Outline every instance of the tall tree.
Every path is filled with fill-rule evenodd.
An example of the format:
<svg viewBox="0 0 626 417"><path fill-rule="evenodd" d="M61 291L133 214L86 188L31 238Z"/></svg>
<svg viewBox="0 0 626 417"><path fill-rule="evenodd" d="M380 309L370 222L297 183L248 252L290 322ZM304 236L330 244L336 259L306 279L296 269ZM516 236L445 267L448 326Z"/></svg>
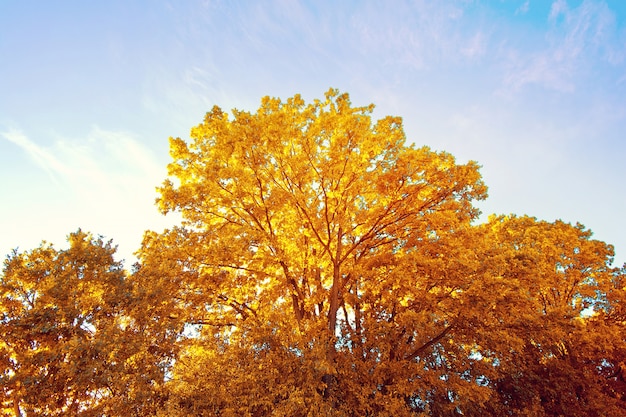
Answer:
<svg viewBox="0 0 626 417"><path fill-rule="evenodd" d="M187 323L201 325L199 343L206 357L236 356L246 363L235 362L245 371L229 377L229 397L218 399L250 410L253 396L247 394L252 363L265 376L274 373L272 387L256 406L283 410L293 415L295 404L308 404L302 410L324 409L340 411L342 407L380 414L424 406L428 394L450 397L449 390L427 393L411 402L408 397L424 377L435 382L442 374L437 346L463 320L458 311L446 305L470 282L463 266L472 259L461 250L469 244L470 223L479 214L470 202L487 194L475 163L457 164L451 155L406 145L400 118L386 117L373 124L370 116L373 106L353 108L347 95L330 90L325 100L306 104L298 95L286 101L265 98L256 114L233 110L233 120L216 106L207 114L203 123L192 130L192 142L171 138L170 178L160 189L159 206L163 212L178 210L184 215L183 227L146 236L141 258L145 272L168 263L168 275L179 281L177 306L189 306L185 311ZM307 375L295 377L298 389L288 389L292 369L306 369ZM197 359L179 362L175 375L185 375L185 363L197 364ZM458 384L481 391L480 386L459 380ZM196 345L184 357L192 358L199 353ZM386 369L390 359L396 368Z"/></svg>

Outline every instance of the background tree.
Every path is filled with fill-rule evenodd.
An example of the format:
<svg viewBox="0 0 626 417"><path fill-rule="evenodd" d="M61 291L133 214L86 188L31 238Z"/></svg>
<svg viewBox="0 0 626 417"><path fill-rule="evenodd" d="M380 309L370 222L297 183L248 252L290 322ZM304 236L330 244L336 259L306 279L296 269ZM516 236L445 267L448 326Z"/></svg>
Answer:
<svg viewBox="0 0 626 417"><path fill-rule="evenodd" d="M493 414L503 415L568 416L587 416L591 415L620 416L626 412L626 404L623 389L615 389L614 379L619 373L619 364L622 360L625 345L622 325L607 318L615 313L615 306L607 297L623 272L611 267L613 248L603 242L591 239L591 232L579 224L572 225L559 221L551 223L528 217L494 216L484 226L489 247L483 257L482 267L485 271L485 278L499 284L481 297L487 304L493 292L501 293L490 309L486 304L484 311L492 317L492 325L487 328L506 332L500 342L491 334L475 336L482 349L481 354L497 361L497 375L490 383L495 392L490 405Z"/></svg>
<svg viewBox="0 0 626 417"><path fill-rule="evenodd" d="M15 252L6 259L0 283L0 384L6 412L15 415L143 415L150 409L157 383L164 379L152 362L146 361L146 347L130 316L133 292L121 263L114 260L115 249L110 243L80 231L69 235L70 248L60 251L45 243L32 251L20 253Z"/></svg>

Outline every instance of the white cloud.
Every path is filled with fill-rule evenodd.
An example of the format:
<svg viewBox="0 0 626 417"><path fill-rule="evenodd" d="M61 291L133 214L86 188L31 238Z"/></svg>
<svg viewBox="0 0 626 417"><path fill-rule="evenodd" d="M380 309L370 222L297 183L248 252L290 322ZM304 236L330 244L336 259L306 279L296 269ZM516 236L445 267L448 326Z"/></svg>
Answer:
<svg viewBox="0 0 626 417"><path fill-rule="evenodd" d="M30 156L33 161L46 175L37 181L31 181L36 176L31 167L19 167L25 172L30 172L22 187L16 187L8 197L12 204L3 208L0 221L6 222L1 250L3 255L16 246L26 249L33 247L43 238L63 247L62 240L66 234L80 228L111 238L119 247L119 256L132 261L132 253L138 249L144 230L164 228L172 221L161 216L154 205L156 195L155 186L159 185L166 176L165 166L158 163L152 152L129 133L110 131L95 126L83 139L58 138L52 146L43 146L28 138L26 134L18 130L12 130L0 134ZM7 224L13 218L26 212L30 213L30 224L17 227ZM51 181L56 185L40 203L32 194L45 193ZM27 176L16 171L15 181L20 181ZM44 230L47 235L37 235Z"/></svg>
<svg viewBox="0 0 626 417"><path fill-rule="evenodd" d="M11 129L0 134L0 136L13 143L19 147L28 154L37 165L47 173L50 179L56 183L58 180L59 175L64 176L68 175L68 170L62 162L58 160L54 154L47 149L40 146L35 143L19 130L15 129Z"/></svg>
<svg viewBox="0 0 626 417"><path fill-rule="evenodd" d="M517 54L511 54L509 63L510 69L504 77L504 84L515 93L527 85L538 84L548 89L563 92L573 92L575 89L575 85L572 79L572 65L561 56L546 52L532 55L531 57Z"/></svg>
<svg viewBox="0 0 626 417"><path fill-rule="evenodd" d="M528 12L529 10L530 3L529 0L526 0L515 12L516 15L520 14L524 14Z"/></svg>
<svg viewBox="0 0 626 417"><path fill-rule="evenodd" d="M483 56L486 50L486 39L485 35L481 32L477 32L474 36L470 37L465 45L461 46L460 52L465 56L469 58L473 58Z"/></svg>
<svg viewBox="0 0 626 417"><path fill-rule="evenodd" d="M560 14L565 14L568 10L568 6L566 1L564 0L557 0L552 3L549 17L551 21L552 20L556 19Z"/></svg>
<svg viewBox="0 0 626 417"><path fill-rule="evenodd" d="M504 53L506 70L503 79L507 91L516 92L528 85L539 85L547 89L562 92L572 92L577 90L592 70L592 65L604 60L613 65L621 61L619 47L615 42L614 16L604 2L585 1L576 8L570 8L565 0L553 1L548 18L550 29L542 41L514 48L509 46ZM531 52L524 51L525 46L532 46Z"/></svg>

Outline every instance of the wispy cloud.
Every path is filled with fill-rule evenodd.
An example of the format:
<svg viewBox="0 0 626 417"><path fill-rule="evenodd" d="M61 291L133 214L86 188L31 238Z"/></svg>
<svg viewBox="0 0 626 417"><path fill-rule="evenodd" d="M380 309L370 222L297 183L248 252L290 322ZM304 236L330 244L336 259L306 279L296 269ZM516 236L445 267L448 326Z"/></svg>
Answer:
<svg viewBox="0 0 626 417"><path fill-rule="evenodd" d="M613 14L603 2L585 1L577 7L571 9L565 0L553 1L549 14L546 18L549 24L549 29L541 44L526 45L532 47L528 53L523 45L506 48L504 54L507 68L503 81L508 91L516 92L528 85L539 85L549 90L564 92L574 92L589 73L592 64L602 60L610 65L619 63L619 47L615 46L617 40Z"/></svg>
<svg viewBox="0 0 626 417"><path fill-rule="evenodd" d="M486 43L485 35L481 32L476 32L473 36L469 38L466 44L461 47L460 52L465 56L469 58L473 58L483 56L485 53L487 44Z"/></svg>
<svg viewBox="0 0 626 417"><path fill-rule="evenodd" d="M552 3L549 18L552 20L559 16L561 14L563 14L567 12L569 8L568 7L567 2L564 0L557 0Z"/></svg>
<svg viewBox="0 0 626 417"><path fill-rule="evenodd" d="M389 8L378 3L369 3L369 7L364 7L356 11L350 18L350 26L354 33L353 42L357 45L364 55L391 57L397 63L403 64L411 69L419 70L432 68L482 56L486 52L487 38L483 28L471 25L461 4L420 2L395 2L393 7Z"/></svg>
<svg viewBox="0 0 626 417"><path fill-rule="evenodd" d="M30 140L22 131L15 129L10 129L10 130L0 133L0 136L16 145L28 154L36 164L48 174L48 176L53 182L58 183L60 175L62 177L67 176L70 172L64 163L57 158L54 153Z"/></svg>
<svg viewBox="0 0 626 417"><path fill-rule="evenodd" d="M0 133L2 137L18 146L29 156L38 167L46 172L51 180L58 184L62 182L72 187L79 187L81 191L108 188L126 189L126 183L147 178L153 179L157 173L163 173L163 168L157 165L154 157L148 149L128 133L108 131L95 126L84 139L74 139L58 138L52 146L43 146L30 139L26 134L19 130L13 129Z"/></svg>
<svg viewBox="0 0 626 417"><path fill-rule="evenodd" d="M41 203L41 213L47 214L32 220L29 231L25 231L24 235L33 234L38 230L37 222L48 222L47 218L55 218L54 225L46 225L47 230L57 228L57 236L62 236L79 227L127 242L133 242L137 246L120 248L121 257L131 260L133 251L137 249L144 230L163 226L167 224L154 207L155 187L162 181L166 174L164 165L158 163L152 152L129 133L109 130L93 127L89 133L80 139L57 138L51 146L44 146L29 138L24 132L14 129L0 133L1 137L16 145L31 158L33 162L55 186L54 198ZM23 195L11 195L12 201L29 198L29 194L46 188L45 179L36 185L24 184ZM37 236L37 239L49 239L49 236ZM10 208L5 207L4 215ZM35 172L30 177L37 177ZM20 175L15 178L20 182Z"/></svg>
<svg viewBox="0 0 626 417"><path fill-rule="evenodd" d="M523 4L516 9L515 13L516 15L520 14L524 14L528 12L530 7L530 1L528 0L526 0Z"/></svg>

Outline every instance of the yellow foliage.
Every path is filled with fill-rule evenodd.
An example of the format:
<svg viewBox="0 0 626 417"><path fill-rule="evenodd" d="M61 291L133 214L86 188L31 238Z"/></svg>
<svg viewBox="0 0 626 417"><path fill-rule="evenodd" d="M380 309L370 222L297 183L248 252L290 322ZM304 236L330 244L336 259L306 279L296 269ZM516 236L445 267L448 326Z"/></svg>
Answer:
<svg viewBox="0 0 626 417"><path fill-rule="evenodd" d="M528 216L492 216L483 224L476 223L479 212L472 204L487 196L476 162L458 164L450 154L407 144L400 117L371 120L373 106L353 107L347 95L329 89L324 99L307 103L298 95L284 101L266 96L255 113L233 110L230 115L215 106L191 132L191 139L170 138L171 161L157 204L161 212L180 211L183 224L160 233L147 231L131 273L112 260L114 247L80 231L69 236L70 249L59 251L48 245L7 258L1 280L0 412L31 415L290 416L463 416L506 415L622 416L626 414L625 270L611 267L613 247L593 239L583 225L541 221Z"/></svg>
<svg viewBox="0 0 626 417"><path fill-rule="evenodd" d="M157 204L163 212L179 211L184 219L181 227L150 236L140 254L146 273L166 276L177 285L170 287L185 322L199 324L200 331L188 339L174 368L168 413L182 415L408 415L504 415L503 408L521 415L527 410L561 413L566 403L546 406L537 380L553 381L545 368L562 366L561 361L585 361L589 368L571 367L572 372L593 372L612 362L580 344L594 337L581 314L585 308L602 308L598 296L611 288L615 271L610 268L611 247L593 240L583 226L542 222L530 217L491 216L485 225L473 225L478 213L471 203L487 196L475 162L459 166L450 154L406 145L400 118L390 116L373 123L370 117L373 107L352 107L348 95L330 89L325 98L306 105L299 95L285 101L266 96L256 114L234 110L231 117L216 106L191 133L191 141L170 138L172 161ZM600 406L585 395L586 411L596 413ZM597 393L600 381L590 378L589 391ZM614 402L602 409L610 414L619 408Z"/></svg>

